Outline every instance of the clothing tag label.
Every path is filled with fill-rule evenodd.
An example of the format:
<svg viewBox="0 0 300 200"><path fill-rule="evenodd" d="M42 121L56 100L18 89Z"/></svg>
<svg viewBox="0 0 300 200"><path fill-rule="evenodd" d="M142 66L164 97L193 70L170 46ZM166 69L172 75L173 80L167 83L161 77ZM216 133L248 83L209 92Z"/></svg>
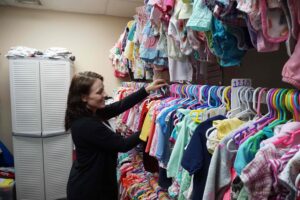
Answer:
<svg viewBox="0 0 300 200"><path fill-rule="evenodd" d="M232 89L231 92L231 110L232 110L236 109L240 107L240 105L238 101L238 90L242 87L251 87L252 84L251 79L232 79L231 84Z"/></svg>
<svg viewBox="0 0 300 200"><path fill-rule="evenodd" d="M232 79L231 86L234 87L239 87L243 86L250 87L251 85L251 79Z"/></svg>

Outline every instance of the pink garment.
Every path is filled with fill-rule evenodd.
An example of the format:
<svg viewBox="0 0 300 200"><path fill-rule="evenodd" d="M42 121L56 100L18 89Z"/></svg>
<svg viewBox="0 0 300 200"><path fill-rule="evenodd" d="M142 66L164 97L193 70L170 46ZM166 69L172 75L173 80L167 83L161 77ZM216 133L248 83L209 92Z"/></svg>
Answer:
<svg viewBox="0 0 300 200"><path fill-rule="evenodd" d="M228 188L223 197L223 200L231 200L231 188Z"/></svg>
<svg viewBox="0 0 300 200"><path fill-rule="evenodd" d="M231 200L231 187L229 187L225 193L223 197L223 200ZM235 178L236 178L237 174L233 167L231 167L231 184Z"/></svg>
<svg viewBox="0 0 300 200"><path fill-rule="evenodd" d="M289 83L293 85L299 89L300 87L300 34L299 32L298 39L298 40L294 51L292 55L286 63L283 68L282 75L283 78L282 79L283 81Z"/></svg>
<svg viewBox="0 0 300 200"><path fill-rule="evenodd" d="M127 110L124 114L122 118L122 123L125 124L126 124L130 111L131 110Z"/></svg>
<svg viewBox="0 0 300 200"><path fill-rule="evenodd" d="M164 7L163 7L165 12L169 12L169 11L173 10L174 6L174 0L164 0Z"/></svg>
<svg viewBox="0 0 300 200"><path fill-rule="evenodd" d="M156 124L154 133L152 141L150 150L149 155L155 157L157 148L158 140L158 134L157 132L159 124Z"/></svg>
<svg viewBox="0 0 300 200"><path fill-rule="evenodd" d="M159 6L155 5L154 5L151 11L150 17L151 23L158 27L159 26L160 26L162 15L163 17L163 12Z"/></svg>
<svg viewBox="0 0 300 200"><path fill-rule="evenodd" d="M149 0L147 4L148 5L156 5L160 7L163 7L163 0Z"/></svg>
<svg viewBox="0 0 300 200"><path fill-rule="evenodd" d="M136 32L134 40L135 43L141 43L143 38L143 34L142 33L145 25L148 19L148 16L145 10L145 7L143 6L139 7L136 8L137 18L137 23Z"/></svg>
<svg viewBox="0 0 300 200"><path fill-rule="evenodd" d="M243 170L240 177L245 187L249 194L248 195L249 199L267 199L272 194L272 190L274 178L273 176L272 169L269 164L268 160L273 159L279 159L284 153L284 151L280 151L276 149L274 145L268 145L258 151L254 158Z"/></svg>
<svg viewBox="0 0 300 200"><path fill-rule="evenodd" d="M261 30L260 29L257 33L257 51L260 52L271 52L278 51L280 46L280 44L276 43L272 43L266 40L266 39L263 34Z"/></svg>
<svg viewBox="0 0 300 200"><path fill-rule="evenodd" d="M300 122L290 122L288 123L287 123L283 125L282 126L279 133L274 135L274 136L265 140L260 143L261 147L272 143L279 139L279 138L290 134L288 133L291 131L299 130L300 128Z"/></svg>
<svg viewBox="0 0 300 200"><path fill-rule="evenodd" d="M278 43L282 42L287 40L289 33L287 22L285 19L284 13L280 5L277 1L272 1L275 2L272 6L272 9L270 9L270 4L267 5L267 0L260 0L260 5L259 3L260 8L261 20L262 24L262 28L264 36L269 42ZM275 9L273 9L274 6Z"/></svg>
<svg viewBox="0 0 300 200"><path fill-rule="evenodd" d="M143 44L145 48L153 48L155 49L157 45L158 40L159 38L154 36L150 37L146 36L144 36L144 39Z"/></svg>
<svg viewBox="0 0 300 200"><path fill-rule="evenodd" d="M283 170L289 161L300 149L300 145L296 145L286 151L281 157L282 158L276 159L269 159L268 162L270 163L270 167L271 167L274 179L273 187L278 187L278 176Z"/></svg>
<svg viewBox="0 0 300 200"><path fill-rule="evenodd" d="M135 126L135 120L136 122L135 118L136 118L138 114L138 110L139 104L135 105L134 107L130 109L130 114L129 112L128 118L126 124L131 130L131 131L135 132L134 128Z"/></svg>

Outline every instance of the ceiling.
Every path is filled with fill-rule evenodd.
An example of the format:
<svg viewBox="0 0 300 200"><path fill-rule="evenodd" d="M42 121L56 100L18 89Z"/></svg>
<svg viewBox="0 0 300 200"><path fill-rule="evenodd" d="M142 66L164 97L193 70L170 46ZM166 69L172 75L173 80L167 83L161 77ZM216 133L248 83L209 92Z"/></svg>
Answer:
<svg viewBox="0 0 300 200"><path fill-rule="evenodd" d="M135 8L143 5L145 1L141 0L39 0L42 4L41 6L37 5L22 4L17 2L16 0L0 0L0 5L14 6L19 7L38 9L50 10L66 12L86 13L89 14L99 14L115 16L124 17L132 17L135 13Z"/></svg>

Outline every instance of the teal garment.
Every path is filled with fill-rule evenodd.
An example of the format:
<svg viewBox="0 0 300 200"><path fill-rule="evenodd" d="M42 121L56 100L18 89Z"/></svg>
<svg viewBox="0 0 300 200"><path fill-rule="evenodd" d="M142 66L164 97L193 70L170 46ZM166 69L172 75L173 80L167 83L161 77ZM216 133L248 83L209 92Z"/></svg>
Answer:
<svg viewBox="0 0 300 200"><path fill-rule="evenodd" d="M167 166L167 177L174 177L178 176L180 167L181 169L181 160L186 146L189 142L192 135L192 131L194 131L195 127L196 126L191 124L197 124L192 119L190 115L190 110L188 109L178 109L178 113L184 115L183 119L179 122L176 125L174 129L176 129L178 134L174 147L171 153L170 159Z"/></svg>
<svg viewBox="0 0 300 200"><path fill-rule="evenodd" d="M128 33L128 35L127 40L132 41L133 41L134 37L134 36L136 29L137 22L135 21L134 21Z"/></svg>
<svg viewBox="0 0 300 200"><path fill-rule="evenodd" d="M179 131L182 127L182 123L183 124L182 120L184 117L184 116L188 114L187 110L185 114L181 113L183 112L181 111L186 109L179 109L176 113L177 118L180 119L180 122L177 123L172 132L170 138L175 143L177 139L179 132Z"/></svg>
<svg viewBox="0 0 300 200"><path fill-rule="evenodd" d="M174 144L176 142L179 132L182 127L182 123L184 122L181 121L177 123L174 128L172 132L170 137L173 142L174 140ZM178 115L177 116L178 118Z"/></svg>
<svg viewBox="0 0 300 200"><path fill-rule="evenodd" d="M243 187L240 192L238 196L237 200L248 200L249 198L248 197L248 193L245 188L246 187Z"/></svg>
<svg viewBox="0 0 300 200"><path fill-rule="evenodd" d="M212 19L212 29L211 27L212 35L212 48L213 54L217 56L220 60L220 66L225 67L240 66L241 60L245 54L247 52L246 51L238 49L238 42L236 38L231 33L227 31L225 27L227 26L222 23L222 22L214 17Z"/></svg>
<svg viewBox="0 0 300 200"><path fill-rule="evenodd" d="M186 26L191 29L196 31L200 31L205 32L203 31L208 31L211 29L212 19L212 14L211 10L209 10L208 6L207 8L203 2L203 0L195 0L193 4L193 10L192 14L187 23Z"/></svg>
<svg viewBox="0 0 300 200"><path fill-rule="evenodd" d="M187 133L187 118L188 120L187 115L189 114L190 110L184 109L178 109L177 111L177 115L180 114L184 114L184 116L182 120L176 124L175 128L177 133L177 138L168 163L167 168L167 177L176 177L177 174L179 170L180 164L184 149L185 145L188 143L189 139L189 134L185 134ZM172 134L173 136L173 132L174 132L173 130Z"/></svg>
<svg viewBox="0 0 300 200"><path fill-rule="evenodd" d="M186 199L184 195L182 194L189 189L191 182L191 176L190 176L188 171L184 169L183 168L182 174L182 178L180 186L180 190L178 200L184 200Z"/></svg>
<svg viewBox="0 0 300 200"><path fill-rule="evenodd" d="M177 199L179 194L179 191L180 187L177 181L175 179L172 184L168 189L168 193L171 198L173 199Z"/></svg>
<svg viewBox="0 0 300 200"><path fill-rule="evenodd" d="M217 0L218 3L220 3L226 7L230 5L230 0Z"/></svg>
<svg viewBox="0 0 300 200"><path fill-rule="evenodd" d="M238 175L241 175L242 171L246 166L249 163L253 160L256 154L260 148L260 145L261 141L262 141L269 138L273 136L274 134L272 129L268 127L265 128L254 135L248 138L238 149L234 164L234 168Z"/></svg>

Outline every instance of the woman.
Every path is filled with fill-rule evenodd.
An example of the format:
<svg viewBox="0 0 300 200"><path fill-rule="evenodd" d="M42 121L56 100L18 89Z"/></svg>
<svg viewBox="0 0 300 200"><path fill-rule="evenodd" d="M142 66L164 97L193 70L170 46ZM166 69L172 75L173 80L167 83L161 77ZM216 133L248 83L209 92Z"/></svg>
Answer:
<svg viewBox="0 0 300 200"><path fill-rule="evenodd" d="M67 187L67 198L70 200L118 200L118 188L116 175L117 157L117 152L125 152L131 149L139 143L139 133L135 133L128 138L124 138L112 130L107 120L120 114L135 105L148 96L149 93L166 85L165 80L157 80L145 88L141 89L118 102L105 106L105 94L102 75L92 72L81 72L74 76L71 83L69 91L65 121L65 130L71 129L72 138L76 148L77 159L74 162L70 174Z"/></svg>

